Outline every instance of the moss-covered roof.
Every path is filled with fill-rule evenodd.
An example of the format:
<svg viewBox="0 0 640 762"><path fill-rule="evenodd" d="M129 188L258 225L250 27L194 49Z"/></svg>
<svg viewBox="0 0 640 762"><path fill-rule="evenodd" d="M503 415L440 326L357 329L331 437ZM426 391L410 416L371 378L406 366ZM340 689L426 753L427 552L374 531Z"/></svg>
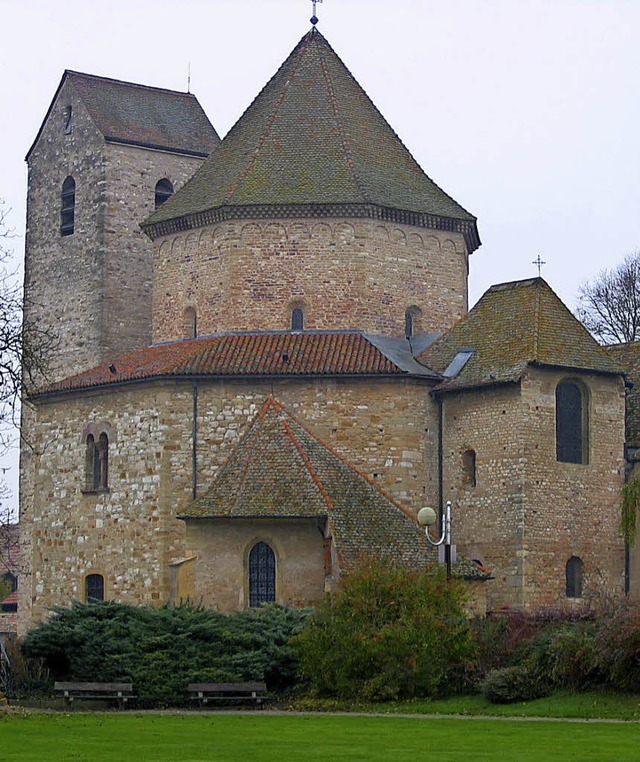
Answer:
<svg viewBox="0 0 640 762"><path fill-rule="evenodd" d="M606 346L606 351L612 356L613 360L622 367L628 378L632 382L633 386L627 390L625 426L626 432L625 438L628 445L634 448L640 448L640 341Z"/></svg>
<svg viewBox="0 0 640 762"><path fill-rule="evenodd" d="M482 385L517 381L527 366L533 364L620 375L622 370L616 361L599 345L541 277L492 286L481 298L471 311L448 332L426 349L418 358L428 366L447 375L447 369L460 350L473 350L473 354L460 371L440 384L438 390L450 390Z"/></svg>
<svg viewBox="0 0 640 762"><path fill-rule="evenodd" d="M66 70L45 119L45 124L62 86L68 83L76 90L96 127L107 141L156 148L205 157L220 143L220 139L194 94L151 87L74 71ZM35 145L42 131L41 127L29 154Z"/></svg>
<svg viewBox="0 0 640 762"><path fill-rule="evenodd" d="M435 556L412 514L380 490L370 479L350 465L314 435L275 400L271 397L265 403L254 421L217 475L209 492L181 514L183 519L240 518L308 518L327 519L343 572L353 567L361 556L372 555L391 558L399 563L418 565L435 561Z"/></svg>
<svg viewBox="0 0 640 762"><path fill-rule="evenodd" d="M456 229L451 220L462 223L473 249L479 245L475 218L428 178L322 35L314 28L304 37L211 156L188 183L145 222L144 227L153 235L164 228L158 224L171 220L187 218L225 207L239 208L309 206L338 206L337 214L344 214L344 205L366 205L434 216L449 221L448 229Z"/></svg>

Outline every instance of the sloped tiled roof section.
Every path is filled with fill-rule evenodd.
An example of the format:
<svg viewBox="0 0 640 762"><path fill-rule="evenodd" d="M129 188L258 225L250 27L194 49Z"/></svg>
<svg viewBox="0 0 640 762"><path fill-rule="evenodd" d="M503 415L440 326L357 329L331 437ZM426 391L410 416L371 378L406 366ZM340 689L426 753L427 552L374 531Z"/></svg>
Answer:
<svg viewBox="0 0 640 762"><path fill-rule="evenodd" d="M62 86L68 82L78 93L96 127L107 141L153 148L202 157L207 157L220 142L220 138L193 94L145 86L133 83L67 70L53 99L52 107Z"/></svg>
<svg viewBox="0 0 640 762"><path fill-rule="evenodd" d="M409 512L385 494L372 482L324 444L275 400L269 397L246 433L214 480L213 486L206 496L195 501L180 517L186 519L243 518L308 518L327 519L343 571L349 570L365 555L384 557L415 566L434 561L435 557L415 519Z"/></svg>
<svg viewBox="0 0 640 762"><path fill-rule="evenodd" d="M640 448L640 341L606 346L605 348L612 357L623 369L633 386L627 390L625 426L626 432L626 441L629 446L635 448Z"/></svg>
<svg viewBox="0 0 640 762"><path fill-rule="evenodd" d="M372 337L357 331L329 331L325 332L275 332L231 333L158 345L134 351L111 361L33 392L32 397L98 387L102 387L166 377L220 376L224 377L297 376L411 376L437 380L440 376L414 360L409 351L386 354L377 347L378 337ZM396 344L403 344L405 339L397 339Z"/></svg>
<svg viewBox="0 0 640 762"><path fill-rule="evenodd" d="M436 389L443 391L491 384L517 381L527 366L531 364L589 371L608 374L621 374L622 370L616 361L599 345L541 277L492 286L481 298L468 315L422 353L418 359L430 367L444 373L459 351L473 349L473 354L457 375L443 381Z"/></svg>
<svg viewBox="0 0 640 762"><path fill-rule="evenodd" d="M308 207L309 217L320 207L336 207L335 215L344 214L345 205L350 206L353 216L380 216L383 209L401 210L434 218L422 224L449 229L464 232L471 251L479 246L476 219L433 182L423 171L320 32L313 28L301 41L225 138L220 147L181 190L149 218L143 226L152 237L173 229L161 224L181 218L184 228L207 223L206 213L225 208L239 208Z"/></svg>

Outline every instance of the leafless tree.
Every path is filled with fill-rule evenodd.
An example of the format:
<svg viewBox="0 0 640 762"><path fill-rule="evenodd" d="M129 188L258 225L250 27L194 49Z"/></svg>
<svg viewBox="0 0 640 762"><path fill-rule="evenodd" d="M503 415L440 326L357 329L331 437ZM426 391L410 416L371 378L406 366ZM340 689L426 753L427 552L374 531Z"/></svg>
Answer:
<svg viewBox="0 0 640 762"><path fill-rule="evenodd" d="M640 339L640 250L626 256L622 262L613 268L602 270L592 281L587 281L580 286L576 314L595 338L606 344L632 342Z"/></svg>

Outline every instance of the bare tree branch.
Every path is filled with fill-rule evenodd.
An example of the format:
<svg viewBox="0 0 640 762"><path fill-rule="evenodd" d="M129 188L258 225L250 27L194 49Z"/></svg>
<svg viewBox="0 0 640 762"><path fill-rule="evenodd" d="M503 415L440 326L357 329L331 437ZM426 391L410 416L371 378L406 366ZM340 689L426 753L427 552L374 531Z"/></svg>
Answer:
<svg viewBox="0 0 640 762"><path fill-rule="evenodd" d="M587 281L580 286L576 314L592 334L605 344L631 342L640 339L640 250L626 256L620 264L610 270L603 270L591 281Z"/></svg>

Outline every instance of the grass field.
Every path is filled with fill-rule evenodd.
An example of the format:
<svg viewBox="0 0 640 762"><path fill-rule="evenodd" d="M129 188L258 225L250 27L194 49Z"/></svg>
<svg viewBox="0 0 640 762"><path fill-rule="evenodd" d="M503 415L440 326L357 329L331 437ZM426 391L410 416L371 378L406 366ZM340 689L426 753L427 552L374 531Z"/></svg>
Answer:
<svg viewBox="0 0 640 762"><path fill-rule="evenodd" d="M15 714L0 716L0 758L5 762L22 761L47 762L99 762L109 760L145 762L246 761L272 762L345 761L357 760L399 762L432 759L440 761L461 760L485 761L506 760L588 760L592 762L638 760L640 753L640 724L616 724L599 722L541 721L486 719L420 718L357 716L230 714L155 714Z"/></svg>

